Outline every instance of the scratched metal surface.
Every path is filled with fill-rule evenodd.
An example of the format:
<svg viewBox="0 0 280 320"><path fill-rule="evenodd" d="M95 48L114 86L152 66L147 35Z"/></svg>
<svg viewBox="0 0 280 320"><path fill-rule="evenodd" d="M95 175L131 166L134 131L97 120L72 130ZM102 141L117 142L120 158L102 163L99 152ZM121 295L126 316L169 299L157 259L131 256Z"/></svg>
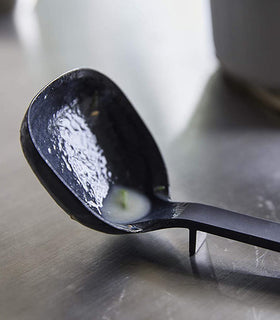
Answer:
<svg viewBox="0 0 280 320"><path fill-rule="evenodd" d="M0 319L180 319L279 319L280 269L280 254L210 235L195 258L190 260L187 254L187 230L167 230L134 236L111 236L92 231L70 220L51 199L34 176L24 159L19 146L19 125L30 99L45 83L64 71L83 64L104 72L110 76L120 85L149 126L162 151L169 171L172 199L187 200L207 203L280 222L280 199L279 195L280 177L280 116L261 106L254 100L239 92L224 81L220 71L215 72L215 62L211 54L211 40L203 12L207 12L207 1L194 6L193 1L140 1L104 1L100 3L89 1L79 2L79 7L72 1L55 2L41 0L34 11L22 7L15 20L7 17L0 17L0 62L1 66L0 87L1 115L0 200Z"/></svg>

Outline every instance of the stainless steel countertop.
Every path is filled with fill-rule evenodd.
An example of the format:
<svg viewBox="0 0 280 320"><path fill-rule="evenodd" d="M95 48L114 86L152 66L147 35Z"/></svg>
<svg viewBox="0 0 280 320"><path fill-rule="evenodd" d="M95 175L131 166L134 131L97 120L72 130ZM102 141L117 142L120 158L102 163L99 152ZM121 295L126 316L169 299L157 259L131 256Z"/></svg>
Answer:
<svg viewBox="0 0 280 320"><path fill-rule="evenodd" d="M280 269L280 254L270 251L210 235L194 258L188 258L188 231L183 229L165 230L140 235L114 236L96 232L71 221L52 200L30 170L20 150L19 137L20 122L31 98L45 84L61 73L75 67L87 66L106 73L122 88L150 129L159 145L166 162L169 173L172 199L205 203L280 222L280 164L280 115L266 108L225 81L220 71L215 71L216 67L211 40L207 1L112 1L68 1L40 0L34 11L24 6L18 8L14 17L0 17L0 97L2 113L0 131L1 156L0 160L1 198L0 249L0 319L123 319L279 319Z"/></svg>

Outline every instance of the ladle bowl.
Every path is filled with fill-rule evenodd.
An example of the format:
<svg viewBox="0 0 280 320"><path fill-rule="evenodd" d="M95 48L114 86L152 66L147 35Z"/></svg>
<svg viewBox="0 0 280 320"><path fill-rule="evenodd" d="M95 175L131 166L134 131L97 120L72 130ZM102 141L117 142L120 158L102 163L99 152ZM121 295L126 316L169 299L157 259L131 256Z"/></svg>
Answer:
<svg viewBox="0 0 280 320"><path fill-rule="evenodd" d="M280 224L265 220L201 204L171 202L169 197L167 172L160 152L153 138L141 119L120 89L109 79L101 73L88 69L78 69L64 74L43 88L32 101L24 117L21 128L21 143L24 154L31 167L43 185L58 204L74 219L88 227L102 232L116 234L146 232L159 229L174 227L188 228L190 236L189 245L190 256L196 252L196 234L198 230L280 252ZM143 212L132 214L133 203L129 202L130 197ZM118 210L119 214L114 216L114 210ZM125 218L121 217L122 211ZM147 204L142 206L143 201Z"/></svg>

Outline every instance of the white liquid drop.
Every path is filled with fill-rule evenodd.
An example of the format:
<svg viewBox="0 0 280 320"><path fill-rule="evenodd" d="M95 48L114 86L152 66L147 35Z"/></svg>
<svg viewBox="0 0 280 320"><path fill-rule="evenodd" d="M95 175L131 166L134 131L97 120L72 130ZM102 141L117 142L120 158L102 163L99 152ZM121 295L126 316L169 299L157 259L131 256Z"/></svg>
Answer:
<svg viewBox="0 0 280 320"><path fill-rule="evenodd" d="M105 200L103 204L102 212L102 216L107 220L114 223L121 223L126 224L131 223L144 217L149 213L151 206L149 199L144 195L134 190L127 188L119 186L113 186Z"/></svg>

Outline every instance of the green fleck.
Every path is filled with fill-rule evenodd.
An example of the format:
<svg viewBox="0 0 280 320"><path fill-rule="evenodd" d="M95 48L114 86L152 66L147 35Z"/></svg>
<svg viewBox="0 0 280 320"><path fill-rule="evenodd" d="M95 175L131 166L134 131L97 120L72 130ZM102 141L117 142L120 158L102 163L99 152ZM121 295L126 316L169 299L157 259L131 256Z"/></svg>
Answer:
<svg viewBox="0 0 280 320"><path fill-rule="evenodd" d="M127 209L127 191L125 189L121 189L119 192L119 193L117 201L119 204L123 209Z"/></svg>
<svg viewBox="0 0 280 320"><path fill-rule="evenodd" d="M157 192L157 191L161 191L165 190L165 186L161 185L154 187L154 191Z"/></svg>

